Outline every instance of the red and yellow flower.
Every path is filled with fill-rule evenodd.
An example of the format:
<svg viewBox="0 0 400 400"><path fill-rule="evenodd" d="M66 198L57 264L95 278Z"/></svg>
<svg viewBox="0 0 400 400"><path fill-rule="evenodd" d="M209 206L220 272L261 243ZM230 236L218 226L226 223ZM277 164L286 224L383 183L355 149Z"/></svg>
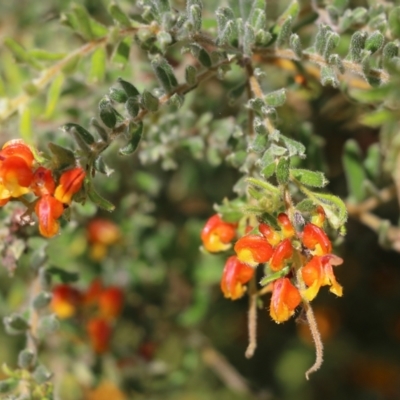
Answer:
<svg viewBox="0 0 400 400"><path fill-rule="evenodd" d="M109 220L101 218L96 218L89 222L87 229L87 234L88 240L90 244L90 257L95 260L102 260L106 256L108 247L118 242L121 237L121 233L117 225L113 222Z"/></svg>
<svg viewBox="0 0 400 400"><path fill-rule="evenodd" d="M40 197L35 206L35 211L38 217L39 221L39 230L42 235L49 238L57 234L59 230L59 223L58 218L60 218L64 211L64 207L62 203L50 195L45 195Z"/></svg>
<svg viewBox="0 0 400 400"><path fill-rule="evenodd" d="M204 248L211 253L225 251L231 247L231 241L235 238L237 225L236 223L230 223L223 221L217 214L209 218L204 227L201 233L201 239L203 243Z"/></svg>
<svg viewBox="0 0 400 400"><path fill-rule="evenodd" d="M252 234L241 237L235 244L234 249L237 255L238 260L252 267L256 267L260 263L264 263L268 261L271 257L273 253L273 248L263 236Z"/></svg>
<svg viewBox="0 0 400 400"><path fill-rule="evenodd" d="M50 305L51 310L61 319L69 318L75 315L79 306L81 302L82 297L81 292L69 285L65 284L61 284L53 288L52 295L52 299Z"/></svg>
<svg viewBox="0 0 400 400"><path fill-rule="evenodd" d="M249 282L254 275L255 269L251 267L244 263L240 262L236 256L232 256L227 259L224 269L221 281L221 289L225 297L234 300L238 299L242 297L246 290L245 284Z"/></svg>
<svg viewBox="0 0 400 400"><path fill-rule="evenodd" d="M89 320L86 326L86 328L92 348L96 353L101 354L108 351L112 332L112 328L109 322L105 319L101 317L94 317Z"/></svg>
<svg viewBox="0 0 400 400"><path fill-rule="evenodd" d="M98 302L99 310L101 316L108 320L112 320L118 317L121 311L123 304L123 294L120 288L116 287L108 287L100 293Z"/></svg>
<svg viewBox="0 0 400 400"><path fill-rule="evenodd" d="M61 202L68 205L72 202L72 196L78 192L81 188L85 177L85 171L80 167L75 167L75 168L68 170L61 175L59 183L55 190L54 197Z"/></svg>
<svg viewBox="0 0 400 400"><path fill-rule="evenodd" d="M273 320L278 323L284 322L290 318L294 313L294 311L301 301L301 296L299 290L291 283L290 279L286 277L282 277L273 282L273 286L271 299L270 306L270 315Z"/></svg>
<svg viewBox="0 0 400 400"><path fill-rule="evenodd" d="M292 258L293 253L293 249L291 241L289 239L285 239L279 243L275 248L269 263L269 265L272 271L276 272L281 270L285 267L287 262Z"/></svg>

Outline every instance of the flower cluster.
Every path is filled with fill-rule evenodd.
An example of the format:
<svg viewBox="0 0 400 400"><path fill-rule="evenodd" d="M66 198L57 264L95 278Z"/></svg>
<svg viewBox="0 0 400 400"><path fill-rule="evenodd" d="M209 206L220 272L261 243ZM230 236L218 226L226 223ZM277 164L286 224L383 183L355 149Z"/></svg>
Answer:
<svg viewBox="0 0 400 400"><path fill-rule="evenodd" d="M52 171L38 164L30 147L21 140L18 139L7 142L0 151L0 206L4 206L9 201L14 198L19 198L30 193L38 197L30 204L34 204L34 209L39 221L39 229L41 234L46 237L51 237L57 234L59 229L59 224L58 220L64 212L64 208L70 204L72 200L72 196L79 191L83 183L85 176L84 170L80 167L76 167L63 172L57 182L54 178Z"/></svg>
<svg viewBox="0 0 400 400"><path fill-rule="evenodd" d="M246 285L253 277L259 264L263 264L267 282L271 283L272 295L270 305L270 316L278 323L283 322L289 319L303 300L311 301L315 298L321 286L330 285L330 291L339 296L342 296L342 288L336 280L332 267L342 263L342 259L332 253L332 244L323 229L325 214L323 208L318 206L313 214L310 222L306 223L300 232L295 229L287 214L282 213L277 216L275 227L262 222L256 228L248 227L245 235L239 238L234 245L235 255L230 256L227 260L222 274L221 287L225 297L235 300L243 296L246 290ZM222 220L218 215L214 215L207 222L201 234L204 248L211 252L219 252L229 249L237 234L238 224L229 223ZM294 263L295 255L298 263ZM300 277L296 272L300 269Z"/></svg>
<svg viewBox="0 0 400 400"><path fill-rule="evenodd" d="M92 347L95 352L100 354L105 352L109 349L109 345L111 338L113 325L121 312L123 301L123 294L120 288L114 286L104 287L100 280L96 279L90 285L86 291L81 291L74 287L67 284L62 284L55 286L52 292L53 296L50 306L52 311L61 319L68 319L75 316L82 320L87 321L85 327Z"/></svg>

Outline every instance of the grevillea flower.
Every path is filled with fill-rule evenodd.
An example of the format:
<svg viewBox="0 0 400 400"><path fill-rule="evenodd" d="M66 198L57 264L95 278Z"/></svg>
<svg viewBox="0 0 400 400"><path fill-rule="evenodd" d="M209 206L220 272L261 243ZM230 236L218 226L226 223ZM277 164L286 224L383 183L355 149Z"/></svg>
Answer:
<svg viewBox="0 0 400 400"><path fill-rule="evenodd" d="M273 252L273 248L263 236L251 234L246 236L241 237L235 244L234 249L237 255L238 260L252 267L256 267L260 263L264 263L268 261L271 257Z"/></svg>
<svg viewBox="0 0 400 400"><path fill-rule="evenodd" d="M39 221L39 230L41 234L45 237L51 237L57 234L59 230L59 225L58 218L63 214L64 208L63 204L59 201L50 195L45 195L40 198L37 202L35 206L35 211L38 217Z"/></svg>
<svg viewBox="0 0 400 400"><path fill-rule="evenodd" d="M65 172L61 175L59 184L55 190L54 197L61 202L65 204L70 204L72 200L72 196L78 192L81 188L85 177L85 171L80 167L76 167Z"/></svg>
<svg viewBox="0 0 400 400"><path fill-rule="evenodd" d="M302 241L305 247L306 247L312 251L314 255L323 255L331 253L332 249L331 243L328 237L324 231L319 227L311 223L305 225L303 232Z"/></svg>
<svg viewBox="0 0 400 400"><path fill-rule="evenodd" d="M278 323L284 322L290 318L294 313L295 308L300 304L301 300L301 296L299 291L291 282L289 278L284 277L278 279L274 281L273 286L270 307L270 315L273 320Z"/></svg>
<svg viewBox="0 0 400 400"><path fill-rule="evenodd" d="M115 319L120 313L122 308L123 302L123 294L120 288L116 287L108 287L102 291L99 297L99 307L100 313L105 319L110 320Z"/></svg>
<svg viewBox="0 0 400 400"><path fill-rule="evenodd" d="M204 247L207 251L212 252L219 252L227 250L231 247L231 242L234 238L236 234L237 223L230 223L223 221L217 214L208 219L201 233L201 238Z"/></svg>
<svg viewBox="0 0 400 400"><path fill-rule="evenodd" d="M55 188L55 183L52 174L51 170L47 169L43 167L39 167L34 173L33 178L31 185L31 188L34 194L39 197L46 195L53 195Z"/></svg>
<svg viewBox="0 0 400 400"><path fill-rule="evenodd" d="M66 284L61 284L53 288L52 295L52 299L50 305L51 310L61 319L65 319L73 316L76 312L77 308L80 304L82 296L80 292L76 289Z"/></svg>
<svg viewBox="0 0 400 400"><path fill-rule="evenodd" d="M100 317L96 317L89 320L87 324L86 328L92 347L95 352L100 354L105 352L108 350L111 337L112 329L109 323L106 319Z"/></svg>
<svg viewBox="0 0 400 400"><path fill-rule="evenodd" d="M90 255L92 259L97 260L102 260L106 255L108 246L112 245L118 242L121 236L121 232L116 224L109 220L100 218L97 218L89 222L87 229L87 234L88 240L91 244L90 251Z"/></svg>
<svg viewBox="0 0 400 400"><path fill-rule="evenodd" d="M236 256L232 256L227 259L224 269L221 281L221 289L225 297L234 300L241 298L245 292L245 284L250 281L253 276L255 272L255 269L239 261Z"/></svg>
<svg viewBox="0 0 400 400"><path fill-rule="evenodd" d="M301 270L302 277L304 282L308 287L304 293L305 298L310 301L314 299L318 292L321 286L330 285L330 291L338 296L342 296L343 289L341 285L337 282L333 272L332 266L341 265L343 261L341 258L333 254L329 254L321 256L314 256Z"/></svg>
<svg viewBox="0 0 400 400"><path fill-rule="evenodd" d="M277 272L284 268L287 261L292 257L293 253L293 248L290 239L285 239L279 243L275 248L269 263L271 270Z"/></svg>

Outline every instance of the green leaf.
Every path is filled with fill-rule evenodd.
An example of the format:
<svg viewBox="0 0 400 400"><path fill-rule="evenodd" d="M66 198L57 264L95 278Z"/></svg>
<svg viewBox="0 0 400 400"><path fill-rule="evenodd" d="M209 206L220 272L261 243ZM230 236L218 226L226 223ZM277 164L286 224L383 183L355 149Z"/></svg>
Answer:
<svg viewBox="0 0 400 400"><path fill-rule="evenodd" d="M106 97L102 97L104 98L99 102L99 114L100 118L106 127L110 128L110 129L114 128L117 122L117 116L115 111L111 104L110 100Z"/></svg>
<svg viewBox="0 0 400 400"><path fill-rule="evenodd" d="M187 84L191 86L195 86L197 83L197 70L194 66L188 65L185 69L185 79Z"/></svg>
<svg viewBox="0 0 400 400"><path fill-rule="evenodd" d="M279 139L283 142L287 149L289 153L289 157L295 156L296 155L300 157L301 158L305 158L306 147L300 142L293 139L289 138L284 135L280 134Z"/></svg>
<svg viewBox="0 0 400 400"><path fill-rule="evenodd" d="M363 116L360 120L361 123L368 126L373 127L380 127L387 122L396 120L396 118L393 112L389 110L385 109L379 109L375 111Z"/></svg>
<svg viewBox="0 0 400 400"><path fill-rule="evenodd" d="M339 87L339 83L336 72L333 67L329 65L325 65L321 67L321 84L324 86L331 86L335 88Z"/></svg>
<svg viewBox="0 0 400 400"><path fill-rule="evenodd" d="M296 179L303 184L307 186L316 187L320 188L325 186L328 184L328 180L327 180L322 172L306 170L307 169L291 169L290 172L291 176L292 176Z"/></svg>
<svg viewBox="0 0 400 400"><path fill-rule="evenodd" d="M92 145L95 141L94 138L91 133L81 126L77 124L73 123L67 123L61 127L61 129L68 133L72 133L76 138L75 131L79 137L88 145Z"/></svg>
<svg viewBox="0 0 400 400"><path fill-rule="evenodd" d="M364 166L366 171L368 175L373 181L377 181L380 175L382 167L381 166L382 156L379 142L374 144L370 145L368 149L366 157L364 161Z"/></svg>
<svg viewBox="0 0 400 400"><path fill-rule="evenodd" d="M91 118L90 123L90 124L97 132L103 141L108 142L109 138L109 136L106 130L100 124L95 118Z"/></svg>
<svg viewBox="0 0 400 400"><path fill-rule="evenodd" d="M329 222L333 228L338 229L346 222L347 218L347 210L345 204L339 197L329 194L313 193L313 197L316 203L322 206Z"/></svg>
<svg viewBox="0 0 400 400"><path fill-rule="evenodd" d="M260 282L259 282L261 286L265 286L270 283L288 274L290 270L290 267L288 266L286 267L285 267L281 270L280 271L269 274L263 277Z"/></svg>
<svg viewBox="0 0 400 400"><path fill-rule="evenodd" d="M278 47L284 47L287 43L288 42L292 32L292 26L293 20L291 16L288 16L286 20L283 23L279 32L276 43Z"/></svg>
<svg viewBox="0 0 400 400"><path fill-rule="evenodd" d="M301 59L303 55L303 51L301 42L299 36L296 34L294 33L290 35L289 41L289 45L290 47L296 55L297 57Z"/></svg>
<svg viewBox="0 0 400 400"><path fill-rule="evenodd" d="M107 175L105 176L110 176L114 171L114 170L108 167L105 163L101 155L95 159L94 164L93 164L95 169L101 173Z"/></svg>
<svg viewBox="0 0 400 400"><path fill-rule="evenodd" d="M346 176L349 193L352 200L358 203L362 201L366 197L364 182L366 179L366 174L362 163L361 150L358 144L355 140L351 139L345 143L343 155L343 159L344 171Z"/></svg>
<svg viewBox="0 0 400 400"><path fill-rule="evenodd" d="M64 283L72 283L77 282L79 278L79 274L76 272L67 271L63 269L53 266L48 268L45 271L52 276L57 276L63 284Z"/></svg>
<svg viewBox="0 0 400 400"><path fill-rule="evenodd" d="M40 365L33 371L32 376L36 383L40 384L39 385L43 384L51 379L52 375L52 373L51 372L47 370L47 368L42 365Z"/></svg>
<svg viewBox="0 0 400 400"><path fill-rule="evenodd" d="M119 43L114 54L112 58L112 62L116 63L122 70L125 67L129 60L130 49L132 44L132 38L130 37L126 37Z"/></svg>
<svg viewBox="0 0 400 400"><path fill-rule="evenodd" d="M25 318L18 314L13 313L9 316L3 318L3 321L6 327L10 328L15 331L19 332L29 330L30 326L28 322Z"/></svg>
<svg viewBox="0 0 400 400"><path fill-rule="evenodd" d="M175 76L174 72L172 68L165 58L161 57L162 56L157 56L151 61L151 65L158 80L161 85L166 93L170 93L172 90L178 86L178 82Z"/></svg>
<svg viewBox="0 0 400 400"><path fill-rule="evenodd" d="M55 169L62 170L74 165L75 165L76 162L74 154L71 150L68 149L53 143L49 142L48 146L50 150L53 155L52 160Z"/></svg>
<svg viewBox="0 0 400 400"><path fill-rule="evenodd" d="M373 53L381 49L384 43L384 37L382 33L378 31L374 31L366 40L365 45L365 49Z"/></svg>
<svg viewBox="0 0 400 400"><path fill-rule="evenodd" d="M137 89L134 85L129 82L126 81L121 78L118 78L118 82L125 91L128 97L134 97L140 95L139 91Z"/></svg>
<svg viewBox="0 0 400 400"><path fill-rule="evenodd" d="M220 214L222 219L227 222L232 223L238 222L243 216L243 208L246 204L246 202L239 198L233 200L229 200L225 198L221 205L215 205L214 207L217 213Z"/></svg>
<svg viewBox="0 0 400 400"><path fill-rule="evenodd" d="M18 358L18 366L23 369L30 369L33 365L35 361L35 355L33 351L28 349L24 349L19 353ZM1 394L1 389L0 392Z"/></svg>
<svg viewBox="0 0 400 400"><path fill-rule="evenodd" d="M143 123L141 120L140 122L136 124L137 123L130 122L128 128L127 127L127 132L130 137L130 139L127 145L120 149L119 152L122 155L129 155L136 151L142 137L143 131Z"/></svg>
<svg viewBox="0 0 400 400"><path fill-rule="evenodd" d="M316 207L315 202L311 199L307 198L305 199L304 199L296 205L296 209L300 212L303 213L310 212L314 211Z"/></svg>
<svg viewBox="0 0 400 400"><path fill-rule="evenodd" d="M126 93L123 89L112 87L109 90L109 96L111 100L116 102L119 103L124 103L127 101L128 97Z"/></svg>
<svg viewBox="0 0 400 400"><path fill-rule="evenodd" d="M89 41L94 39L94 35L92 31L90 19L89 15L86 9L82 5L75 3L72 7L72 11L75 18L76 23L76 27L81 36L86 40Z"/></svg>
<svg viewBox="0 0 400 400"><path fill-rule="evenodd" d="M114 19L114 21L121 25L123 27L127 28L131 27L131 21L127 14L124 12L122 10L115 2L113 2L108 6L108 11L113 19Z"/></svg>
<svg viewBox="0 0 400 400"><path fill-rule="evenodd" d="M247 177L246 182L258 188L263 190L267 195L270 194L277 195L281 194L279 188L269 183L268 181L262 180L255 178L248 178Z"/></svg>
<svg viewBox="0 0 400 400"><path fill-rule="evenodd" d="M133 118L134 118L138 115L140 107L139 100L139 96L135 97L129 97L125 104L125 108L129 115Z"/></svg>
<svg viewBox="0 0 400 400"><path fill-rule="evenodd" d="M76 55L71 57L66 61L61 70L65 75L69 75L73 74L76 70L78 66L81 59L81 55L79 54Z"/></svg>
<svg viewBox="0 0 400 400"><path fill-rule="evenodd" d="M277 166L276 167L276 176L278 183L282 185L286 185L287 184L289 180L290 164L290 158L282 157L281 157L278 162Z"/></svg>
<svg viewBox="0 0 400 400"><path fill-rule="evenodd" d="M388 20L390 29L392 36L396 38L400 38L400 7L398 6L393 8L392 8L390 12L389 11L389 16Z"/></svg>
<svg viewBox="0 0 400 400"><path fill-rule="evenodd" d="M89 74L89 78L91 82L96 83L102 82L104 79L106 68L106 52L104 47L100 47L96 49L92 55L91 60L91 66Z"/></svg>
<svg viewBox="0 0 400 400"><path fill-rule="evenodd" d="M28 143L32 143L33 139L32 119L31 112L29 107L24 107L21 111L20 113L19 128L21 138Z"/></svg>
<svg viewBox="0 0 400 400"><path fill-rule="evenodd" d="M387 68L391 66L394 56L395 58L398 54L398 46L396 43L392 42L388 42L384 47L382 53L382 62L384 67Z"/></svg>
<svg viewBox="0 0 400 400"><path fill-rule="evenodd" d="M155 112L158 110L159 106L159 99L146 89L145 89L142 94L141 99L141 105L146 109L151 112Z"/></svg>
<svg viewBox="0 0 400 400"><path fill-rule="evenodd" d="M9 379L1 380L0 383L0 392L1 394L5 394L10 392L14 390L18 385L19 381L18 379L10 378Z"/></svg>
<svg viewBox="0 0 400 400"><path fill-rule="evenodd" d="M52 294L48 292L42 291L34 298L32 303L33 307L37 310L40 310L48 306L52 298Z"/></svg>
<svg viewBox="0 0 400 400"><path fill-rule="evenodd" d="M89 181L88 181L86 185L86 192L90 200L98 206L106 211L110 212L114 211L115 207L112 203L102 197L94 188L93 184Z"/></svg>
<svg viewBox="0 0 400 400"><path fill-rule="evenodd" d="M283 88L269 93L263 98L268 106L274 107L278 107L283 105L286 101L286 90Z"/></svg>
<svg viewBox="0 0 400 400"><path fill-rule="evenodd" d="M25 63L31 66L37 70L41 70L42 69L42 65L33 57L19 44L11 38L5 38L3 42L6 47L11 51L15 58L17 62Z"/></svg>
<svg viewBox="0 0 400 400"><path fill-rule="evenodd" d="M51 84L47 94L47 98L46 107L44 114L44 118L49 120L52 116L56 108L57 103L61 93L62 88L64 81L64 76L61 72L53 81Z"/></svg>
<svg viewBox="0 0 400 400"><path fill-rule="evenodd" d="M367 35L367 33L363 31L357 31L352 35L350 43L350 47L348 57L351 61L358 63L361 62L362 58L362 51L364 47L366 41Z"/></svg>
<svg viewBox="0 0 400 400"><path fill-rule="evenodd" d="M272 31L274 35L279 35L285 22L286 21L287 21L289 17L291 18L291 22L290 24L296 19L300 9L300 6L297 0L293 0L286 9L280 16L277 21L276 25L273 27ZM290 31L289 34L290 36Z"/></svg>
<svg viewBox="0 0 400 400"><path fill-rule="evenodd" d="M28 51L29 56L39 61L58 61L63 59L66 57L66 53L58 53L50 52L46 50L42 49L32 49Z"/></svg>

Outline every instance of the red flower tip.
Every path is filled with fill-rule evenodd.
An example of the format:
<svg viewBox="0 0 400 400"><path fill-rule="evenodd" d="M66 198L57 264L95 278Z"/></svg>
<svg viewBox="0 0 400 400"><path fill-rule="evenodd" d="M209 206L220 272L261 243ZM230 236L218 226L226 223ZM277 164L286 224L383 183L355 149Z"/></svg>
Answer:
<svg viewBox="0 0 400 400"><path fill-rule="evenodd" d="M230 248L231 246L230 242L233 240L236 234L237 223L230 223L223 221L217 214L208 219L201 233L201 238L204 247L207 251L212 252L217 252L224 251Z"/></svg>
<svg viewBox="0 0 400 400"><path fill-rule="evenodd" d="M23 140L19 139L15 139L9 141L4 144L2 150L0 150L0 160L5 159L12 156L16 156L22 158L29 167L33 167L32 166L34 160L34 156L28 145L25 144Z"/></svg>
<svg viewBox="0 0 400 400"><path fill-rule="evenodd" d="M247 265L239 261L236 256L232 256L227 259L224 269L221 281L221 289L225 297L234 300L241 298L245 292L246 289L244 285L254 276L255 270Z"/></svg>
<svg viewBox="0 0 400 400"><path fill-rule="evenodd" d="M331 243L325 232L319 227L311 223L307 223L304 228L302 239L304 246L313 251L315 255L322 255L331 253L332 249Z"/></svg>
<svg viewBox="0 0 400 400"><path fill-rule="evenodd" d="M72 196L78 192L81 188L85 177L85 171L80 167L76 167L65 172L61 175L59 184L55 190L54 197L61 202L65 204L70 204L72 200Z"/></svg>
<svg viewBox="0 0 400 400"><path fill-rule="evenodd" d="M123 302L123 294L120 288L116 287L109 287L103 291L99 297L99 307L101 315L107 320L114 319L120 314L122 308Z"/></svg>
<svg viewBox="0 0 400 400"><path fill-rule="evenodd" d="M263 236L255 235L248 235L239 239L236 243L234 247L238 260L252 267L256 267L260 263L264 263L268 261L271 257L273 252L273 248Z"/></svg>
<svg viewBox="0 0 400 400"><path fill-rule="evenodd" d="M109 323L106 319L100 317L98 318L93 318L88 321L86 328L92 347L95 352L99 354L106 352L109 348L109 344L111 337L112 329Z"/></svg>
<svg viewBox="0 0 400 400"><path fill-rule="evenodd" d="M273 283L273 287L270 306L270 315L273 320L278 323L284 322L290 318L294 313L295 308L300 304L301 300L301 296L299 291L291 282L288 278L284 277L278 279Z"/></svg>
<svg viewBox="0 0 400 400"><path fill-rule="evenodd" d="M57 234L59 230L59 223L57 220L62 214L64 210L63 204L59 201L53 197L49 195L45 195L38 200L35 206L35 211L38 217L39 221L39 230L42 235L49 238Z"/></svg>
<svg viewBox="0 0 400 400"><path fill-rule="evenodd" d="M50 305L51 310L61 319L65 319L71 317L75 314L78 307L81 301L81 293L76 289L66 284L61 284L53 288L52 294L53 296Z"/></svg>
<svg viewBox="0 0 400 400"><path fill-rule="evenodd" d="M288 216L284 213L280 213L277 218L279 224L281 228L282 232L284 238L290 238L294 236L296 232Z"/></svg>
<svg viewBox="0 0 400 400"><path fill-rule="evenodd" d="M285 239L277 245L272 255L271 259L269 263L271 270L277 272L284 268L286 262L292 257L293 253L293 248L290 239Z"/></svg>

